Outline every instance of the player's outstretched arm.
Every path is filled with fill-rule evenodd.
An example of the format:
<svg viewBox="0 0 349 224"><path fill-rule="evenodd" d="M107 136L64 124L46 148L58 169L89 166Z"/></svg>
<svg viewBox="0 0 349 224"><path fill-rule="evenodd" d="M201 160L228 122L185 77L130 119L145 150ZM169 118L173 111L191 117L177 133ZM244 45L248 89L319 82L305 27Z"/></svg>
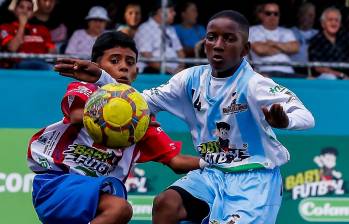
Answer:
<svg viewBox="0 0 349 224"><path fill-rule="evenodd" d="M87 82L92 83L94 83L98 81L102 73L102 71L97 64L87 60L83 60L70 58L64 58L62 59L58 59L55 66L54 65L54 70L60 73L61 75L73 78L78 80Z"/></svg>
<svg viewBox="0 0 349 224"><path fill-rule="evenodd" d="M198 157L179 154L178 155L172 158L168 164L165 165L169 166L175 173L179 174L186 173L192 170L199 169L201 169L209 165L209 164L202 159Z"/></svg>
<svg viewBox="0 0 349 224"><path fill-rule="evenodd" d="M264 114L266 120L269 124L271 126L275 128L284 128L288 127L289 123L289 119L286 113L283 109L283 107L279 104L273 104L269 110L265 107L262 108L262 110Z"/></svg>

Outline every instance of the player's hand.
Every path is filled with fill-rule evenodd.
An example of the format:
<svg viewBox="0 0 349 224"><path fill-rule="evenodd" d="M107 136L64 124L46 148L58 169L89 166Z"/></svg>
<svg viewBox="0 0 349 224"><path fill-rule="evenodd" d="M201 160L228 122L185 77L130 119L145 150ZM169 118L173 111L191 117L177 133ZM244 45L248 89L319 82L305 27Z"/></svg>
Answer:
<svg viewBox="0 0 349 224"><path fill-rule="evenodd" d="M22 13L18 15L18 19L19 23L21 26L25 26L27 24L28 20L28 15L27 15L23 13Z"/></svg>
<svg viewBox="0 0 349 224"><path fill-rule="evenodd" d="M94 83L99 80L99 79L101 75L102 71L98 66L98 65L90 61L86 60L75 59L69 58L65 58L61 59L58 59L55 66L54 65L54 70L60 73L61 75L73 78L78 80L87 82L92 83Z"/></svg>
<svg viewBox="0 0 349 224"><path fill-rule="evenodd" d="M286 128L289 124L289 120L287 115L280 104L273 104L269 111L267 108L263 107L262 110L265 116L266 121L270 124L269 125L275 128Z"/></svg>

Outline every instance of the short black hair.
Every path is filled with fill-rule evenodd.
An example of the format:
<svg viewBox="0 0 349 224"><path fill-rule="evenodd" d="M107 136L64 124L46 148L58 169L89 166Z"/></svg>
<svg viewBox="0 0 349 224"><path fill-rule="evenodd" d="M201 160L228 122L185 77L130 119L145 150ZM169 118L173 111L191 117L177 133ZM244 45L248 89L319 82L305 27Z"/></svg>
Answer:
<svg viewBox="0 0 349 224"><path fill-rule="evenodd" d="M159 9L162 8L162 0L155 0L155 2L153 6L152 7L150 14L152 16L154 16ZM175 5L173 1L171 0L167 0L167 5L166 3L165 8L175 7Z"/></svg>
<svg viewBox="0 0 349 224"><path fill-rule="evenodd" d="M321 155L328 154L334 154L332 155L338 156L338 152L336 148L332 147L325 147L327 148L323 148L321 151Z"/></svg>
<svg viewBox="0 0 349 224"><path fill-rule="evenodd" d="M116 47L122 47L131 49L136 55L136 61L138 58L138 52L135 41L129 36L126 34L119 31L110 31L104 33L97 38L93 46L92 51L91 61L93 62L97 62L98 58L102 56L103 56L105 50L107 50Z"/></svg>
<svg viewBox="0 0 349 224"><path fill-rule="evenodd" d="M248 39L249 31L249 23L246 17L240 13L236 11L232 10L224 10L215 14L209 19L208 23L215 19L220 18L227 18L237 23L238 24L241 31L246 34L247 39Z"/></svg>

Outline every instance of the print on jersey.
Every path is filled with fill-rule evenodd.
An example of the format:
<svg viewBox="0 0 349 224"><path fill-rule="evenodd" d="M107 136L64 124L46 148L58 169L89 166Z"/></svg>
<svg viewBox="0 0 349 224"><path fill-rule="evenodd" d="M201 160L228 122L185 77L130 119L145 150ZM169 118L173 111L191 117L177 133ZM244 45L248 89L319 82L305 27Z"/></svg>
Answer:
<svg viewBox="0 0 349 224"><path fill-rule="evenodd" d="M237 103L238 94L235 91L232 95L232 101L230 105L226 107L223 107L222 112L223 110L223 114L227 115L228 114L233 114L243 112L247 110L248 109L248 105L245 103Z"/></svg>
<svg viewBox="0 0 349 224"><path fill-rule="evenodd" d="M198 150L202 158L206 161L211 164L217 164L226 163L239 162L251 156L248 153L248 144L244 143L240 148L235 144L231 144L229 138L230 124L223 122L216 122L216 135L219 140L203 143L198 146Z"/></svg>
<svg viewBox="0 0 349 224"><path fill-rule="evenodd" d="M85 175L94 176L107 175L113 169L113 164L117 164L120 159L121 159L122 155L122 151L116 154L113 150L109 152L100 150L100 149L78 144L73 144L68 146L68 149L64 151L65 159L67 161L72 161L80 166L74 168L81 170Z"/></svg>

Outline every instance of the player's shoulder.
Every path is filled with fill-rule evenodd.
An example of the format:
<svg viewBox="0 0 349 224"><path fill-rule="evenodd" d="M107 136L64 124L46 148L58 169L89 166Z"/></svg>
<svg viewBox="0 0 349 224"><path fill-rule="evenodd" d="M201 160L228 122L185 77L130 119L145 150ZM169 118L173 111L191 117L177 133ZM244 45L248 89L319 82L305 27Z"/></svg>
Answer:
<svg viewBox="0 0 349 224"><path fill-rule="evenodd" d="M252 25L254 26L250 26L249 31L250 33L257 32L261 32L263 30L263 26L261 25Z"/></svg>
<svg viewBox="0 0 349 224"><path fill-rule="evenodd" d="M255 71L254 70L251 74L250 79L248 81L248 85L250 90L256 90L260 87L266 86L275 85L275 82L270 78L264 76Z"/></svg>
<svg viewBox="0 0 349 224"><path fill-rule="evenodd" d="M184 70L183 69L183 73L187 75L188 76L195 77L199 77L206 74L206 73L210 71L211 68L209 64L205 65L200 65L191 67Z"/></svg>

